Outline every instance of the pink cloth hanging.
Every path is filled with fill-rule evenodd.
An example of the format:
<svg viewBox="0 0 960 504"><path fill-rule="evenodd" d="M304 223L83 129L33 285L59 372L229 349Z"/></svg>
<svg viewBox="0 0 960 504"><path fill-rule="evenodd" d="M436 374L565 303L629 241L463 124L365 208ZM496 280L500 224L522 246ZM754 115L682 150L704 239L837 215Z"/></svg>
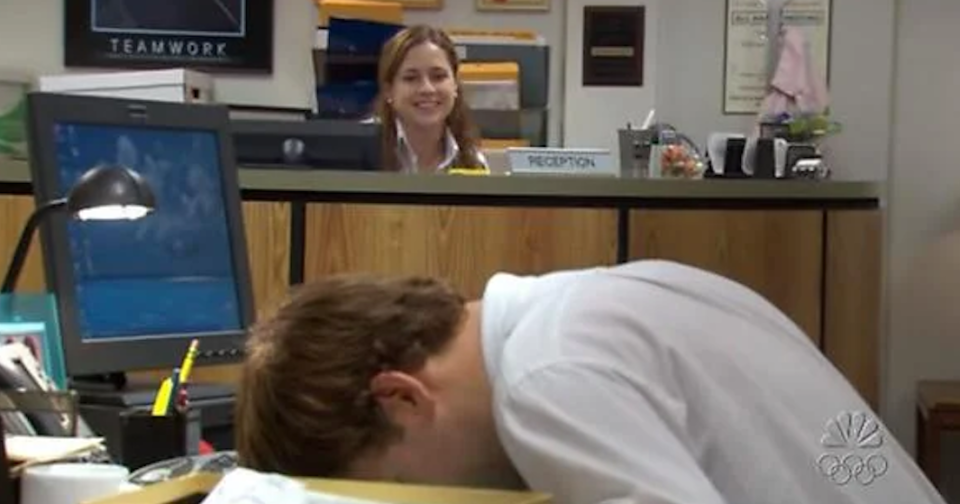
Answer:
<svg viewBox="0 0 960 504"><path fill-rule="evenodd" d="M761 106L761 117L770 117L785 113L817 114L825 112L829 104L829 97L825 81L816 71L808 52L806 38L801 30L795 27L785 27L781 36L781 53L774 76L771 82L771 89Z"/></svg>

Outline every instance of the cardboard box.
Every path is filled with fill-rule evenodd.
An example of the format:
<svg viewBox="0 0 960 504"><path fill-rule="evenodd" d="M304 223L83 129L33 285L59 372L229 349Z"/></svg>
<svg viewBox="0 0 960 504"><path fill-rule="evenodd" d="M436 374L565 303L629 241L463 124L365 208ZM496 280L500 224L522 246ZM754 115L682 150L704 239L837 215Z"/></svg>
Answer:
<svg viewBox="0 0 960 504"><path fill-rule="evenodd" d="M549 495L533 492L517 492L413 485L343 480L317 479L299 479L311 490L362 499L367 499L396 504L551 504ZM171 504L181 502L198 502L216 486L221 476L214 474L196 473L191 475L102 499L93 501L85 504L127 504L133 502L140 504Z"/></svg>
<svg viewBox="0 0 960 504"><path fill-rule="evenodd" d="M50 92L120 98L189 103L213 103L215 99L213 78L207 74L185 69L172 69L126 72L111 72L84 74L70 74L43 76L39 79L39 91Z"/></svg>

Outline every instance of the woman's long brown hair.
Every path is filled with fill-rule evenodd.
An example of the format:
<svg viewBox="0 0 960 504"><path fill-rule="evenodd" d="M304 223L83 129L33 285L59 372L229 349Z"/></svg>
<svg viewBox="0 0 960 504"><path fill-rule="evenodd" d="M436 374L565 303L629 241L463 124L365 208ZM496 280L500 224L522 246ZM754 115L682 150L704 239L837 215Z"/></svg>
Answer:
<svg viewBox="0 0 960 504"><path fill-rule="evenodd" d="M387 90L392 85L403 62L411 49L425 43L432 43L442 49L445 54L457 80L458 90L451 113L447 118L447 126L459 147L459 153L454 163L454 167L471 168L482 168L478 153L479 143L473 122L470 117L468 107L464 100L459 79L459 61L453 41L441 30L425 25L414 25L401 30L384 45L379 62L378 77L380 91L375 103L375 112L382 125L382 153L381 160L385 171L400 171L400 165L397 153L397 137L396 114L388 102Z"/></svg>

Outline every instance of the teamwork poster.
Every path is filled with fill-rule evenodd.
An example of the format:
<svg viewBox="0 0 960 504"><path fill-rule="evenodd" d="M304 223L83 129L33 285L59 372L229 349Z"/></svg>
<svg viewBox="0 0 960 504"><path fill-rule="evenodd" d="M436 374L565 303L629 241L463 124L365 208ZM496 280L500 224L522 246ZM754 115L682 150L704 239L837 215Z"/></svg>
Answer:
<svg viewBox="0 0 960 504"><path fill-rule="evenodd" d="M272 71L273 37L273 0L65 0L65 66L90 67L153 68L185 67L214 72L268 73Z"/></svg>

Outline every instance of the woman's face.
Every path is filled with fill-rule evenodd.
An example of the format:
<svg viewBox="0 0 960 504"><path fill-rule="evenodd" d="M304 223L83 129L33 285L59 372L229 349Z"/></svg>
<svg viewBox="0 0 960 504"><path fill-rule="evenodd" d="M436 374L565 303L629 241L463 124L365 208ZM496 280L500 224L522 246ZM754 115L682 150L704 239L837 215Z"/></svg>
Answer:
<svg viewBox="0 0 960 504"><path fill-rule="evenodd" d="M390 87L388 94L391 105L398 117L406 127L432 128L443 125L453 108L457 93L457 84L454 71L442 49L433 43L427 42L411 48L402 63Z"/></svg>

